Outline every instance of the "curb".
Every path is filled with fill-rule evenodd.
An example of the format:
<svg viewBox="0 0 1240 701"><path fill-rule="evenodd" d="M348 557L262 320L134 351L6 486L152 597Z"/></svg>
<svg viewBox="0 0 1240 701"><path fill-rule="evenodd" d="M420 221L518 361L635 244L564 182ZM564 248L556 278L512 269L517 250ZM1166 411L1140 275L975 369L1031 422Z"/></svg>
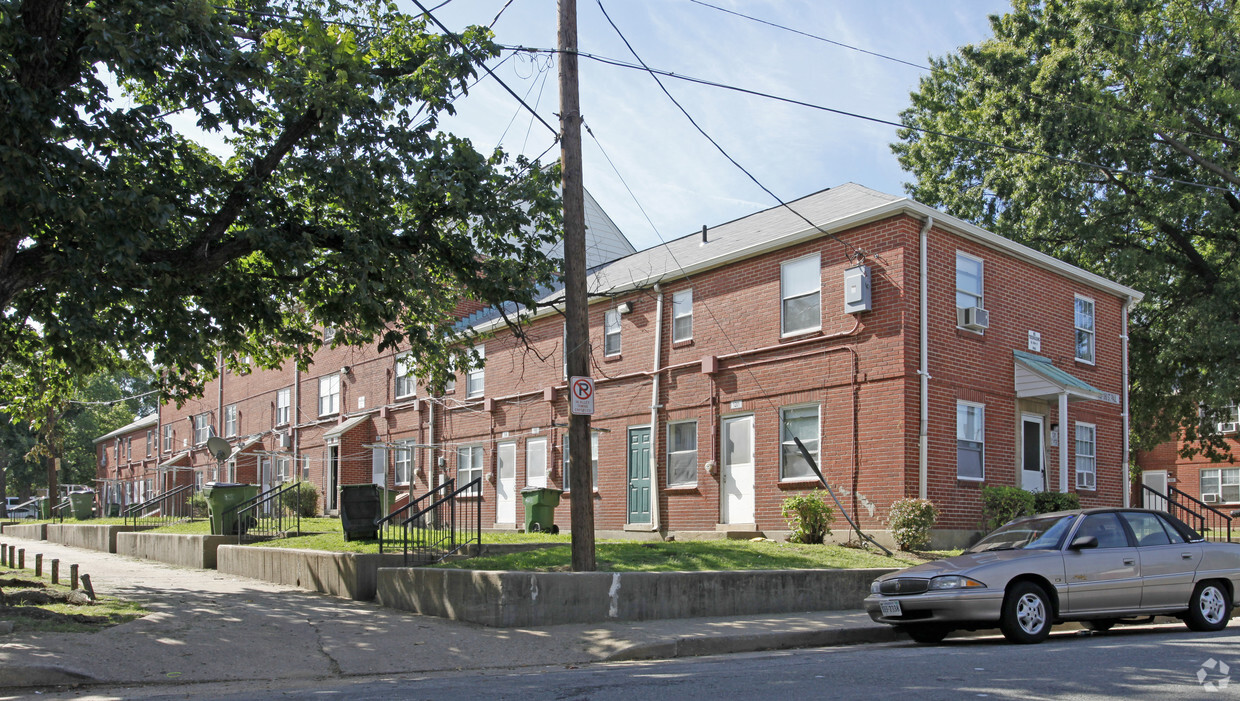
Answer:
<svg viewBox="0 0 1240 701"><path fill-rule="evenodd" d="M0 688L9 687L36 687L80 684L100 681L88 674L70 668L53 665L6 664L0 665Z"/></svg>
<svg viewBox="0 0 1240 701"><path fill-rule="evenodd" d="M606 661L627 661L675 658L770 650L893 642L908 642L908 636L892 627L884 626L880 628L847 628L812 631L777 632L717 637L703 637L689 636L653 643L640 643L620 650L605 658Z"/></svg>

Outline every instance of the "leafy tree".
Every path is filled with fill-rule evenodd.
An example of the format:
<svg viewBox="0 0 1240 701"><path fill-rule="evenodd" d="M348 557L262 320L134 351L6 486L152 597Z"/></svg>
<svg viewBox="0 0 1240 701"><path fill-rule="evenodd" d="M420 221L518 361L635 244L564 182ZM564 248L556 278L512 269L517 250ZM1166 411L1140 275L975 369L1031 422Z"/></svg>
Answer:
<svg viewBox="0 0 1240 701"><path fill-rule="evenodd" d="M906 188L914 198L1142 291L1146 299L1132 309L1130 332L1134 445L1148 447L1185 430L1194 450L1219 455L1216 409L1199 416L1199 406L1221 407L1235 400L1240 379L1240 171L1240 123L1236 118L1236 98L1240 91L1240 15L1233 0L1015 0L1012 13L992 18L993 38L934 62L902 117L907 126L892 149L917 180Z"/></svg>
<svg viewBox="0 0 1240 701"><path fill-rule="evenodd" d="M63 411L79 375L122 368L151 354L167 397L189 397L224 362L272 367L291 357L305 363L321 343L319 327L336 328L334 343L411 345L413 361L430 377L468 360L451 346L452 311L459 300L534 302L537 286L551 280L554 263L541 253L558 228L557 171L501 153L480 154L466 141L437 131L439 115L452 112L452 100L499 49L485 28L470 28L456 38L428 32L424 21L380 0L203 0L81 2L64 0L0 0L0 394L6 409L42 429Z"/></svg>

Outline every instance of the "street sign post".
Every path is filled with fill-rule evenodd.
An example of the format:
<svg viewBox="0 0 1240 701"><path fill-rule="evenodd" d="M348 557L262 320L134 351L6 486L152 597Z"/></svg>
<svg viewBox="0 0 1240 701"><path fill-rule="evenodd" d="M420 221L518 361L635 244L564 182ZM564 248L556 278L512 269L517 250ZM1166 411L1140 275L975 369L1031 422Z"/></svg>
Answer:
<svg viewBox="0 0 1240 701"><path fill-rule="evenodd" d="M593 379L589 377L571 377L570 382L570 414L589 416L594 414L594 393L595 387Z"/></svg>

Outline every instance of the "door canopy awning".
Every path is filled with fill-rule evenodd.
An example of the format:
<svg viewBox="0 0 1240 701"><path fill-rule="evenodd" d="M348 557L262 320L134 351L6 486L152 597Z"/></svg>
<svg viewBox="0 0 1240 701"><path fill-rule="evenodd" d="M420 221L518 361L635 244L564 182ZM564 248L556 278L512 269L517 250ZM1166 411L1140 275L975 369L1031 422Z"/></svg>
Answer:
<svg viewBox="0 0 1240 701"><path fill-rule="evenodd" d="M324 441L329 444L338 442L341 437L370 418L370 413L365 413L348 418L335 426L324 432L323 437Z"/></svg>
<svg viewBox="0 0 1240 701"><path fill-rule="evenodd" d="M1015 384L1016 396L1020 398L1041 398L1048 399L1066 394L1069 401L1095 400L1115 404L1120 404L1120 397L1116 394L1098 389L1062 369L1055 366L1049 358L1018 350L1014 352L1015 360Z"/></svg>

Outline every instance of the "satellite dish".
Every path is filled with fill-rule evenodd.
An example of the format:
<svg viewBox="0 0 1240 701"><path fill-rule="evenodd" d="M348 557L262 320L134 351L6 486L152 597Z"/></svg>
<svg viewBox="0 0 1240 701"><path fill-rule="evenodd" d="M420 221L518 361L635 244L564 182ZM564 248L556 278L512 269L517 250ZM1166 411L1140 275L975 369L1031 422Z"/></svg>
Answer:
<svg viewBox="0 0 1240 701"><path fill-rule="evenodd" d="M206 448L216 460L222 462L232 453L232 445L225 439L216 436L212 436L207 439Z"/></svg>

